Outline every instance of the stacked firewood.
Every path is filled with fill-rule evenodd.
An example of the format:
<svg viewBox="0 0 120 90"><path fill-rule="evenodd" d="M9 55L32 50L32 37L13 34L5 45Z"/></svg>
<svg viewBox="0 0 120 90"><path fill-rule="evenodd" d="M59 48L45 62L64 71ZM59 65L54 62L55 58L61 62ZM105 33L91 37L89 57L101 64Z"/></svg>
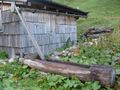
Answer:
<svg viewBox="0 0 120 90"><path fill-rule="evenodd" d="M112 33L114 29L112 28L91 28L89 29L88 30L88 31L84 33L84 36L87 38L99 38L100 36L104 36L108 35Z"/></svg>

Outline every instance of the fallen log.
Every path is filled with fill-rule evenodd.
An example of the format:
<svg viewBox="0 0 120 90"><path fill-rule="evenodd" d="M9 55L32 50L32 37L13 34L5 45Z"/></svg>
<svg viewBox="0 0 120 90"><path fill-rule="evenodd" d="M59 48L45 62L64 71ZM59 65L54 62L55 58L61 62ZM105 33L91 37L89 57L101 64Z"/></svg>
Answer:
<svg viewBox="0 0 120 90"><path fill-rule="evenodd" d="M82 65L69 62L55 61L47 60L49 61L38 60L32 61L34 60L26 59L21 59L20 61L25 64L33 68L39 69L40 70L44 72L59 74L70 77L71 76L75 75L77 77L81 80L84 81L99 81L102 85L107 86L113 86L115 81L115 72L113 68L109 66L99 65L90 65L92 66L86 65Z"/></svg>

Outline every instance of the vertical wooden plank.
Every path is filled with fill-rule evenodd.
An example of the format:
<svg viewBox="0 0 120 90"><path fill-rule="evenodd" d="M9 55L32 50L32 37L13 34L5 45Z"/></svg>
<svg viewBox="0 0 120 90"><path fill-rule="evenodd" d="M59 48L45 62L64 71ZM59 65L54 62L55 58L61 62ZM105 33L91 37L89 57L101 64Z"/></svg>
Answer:
<svg viewBox="0 0 120 90"><path fill-rule="evenodd" d="M35 13L29 12L23 11L25 12L22 12L29 26L32 33L32 34L39 43L39 45L42 45L42 50L46 53L53 50L58 47L62 46L68 39L70 37L73 41L76 40L76 32L77 32L75 19L73 17L63 16L58 16L42 13ZM9 38L4 41L5 45L11 46L11 45L10 41L14 42L11 44L16 46L14 47L26 47L24 51L26 50L28 52L34 52L34 49L27 35L24 31L23 27L21 27L21 22L20 24L16 22L13 23L9 22L9 23L4 25L5 30L5 34L14 34L13 36L9 36L4 38ZM17 20L17 16L14 16L12 19L12 21L16 21ZM9 16L5 14L6 16L4 17L6 23L7 20L5 18L6 17L9 18ZM15 31L16 28L16 33ZM21 35L16 35L19 34ZM15 24L16 23L18 24ZM15 30L12 30L13 29ZM14 39L15 38L17 39Z"/></svg>

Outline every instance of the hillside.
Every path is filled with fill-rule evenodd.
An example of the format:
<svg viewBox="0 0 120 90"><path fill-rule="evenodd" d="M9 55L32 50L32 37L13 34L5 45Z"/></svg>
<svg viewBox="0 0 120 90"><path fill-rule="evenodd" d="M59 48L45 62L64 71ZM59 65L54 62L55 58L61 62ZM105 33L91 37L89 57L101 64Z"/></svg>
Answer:
<svg viewBox="0 0 120 90"><path fill-rule="evenodd" d="M70 46L69 39L68 40L61 48L57 48L55 52L45 56L46 60L49 64L46 63L47 67L40 63L40 64L37 62L42 62L37 59L36 63L32 63L34 68L32 68L27 65L28 61L32 61L28 59L27 61L21 58L17 57L14 61L15 62L11 62L11 59L8 59L8 52L2 51L0 51L0 90L120 90L120 0L53 0L55 1L72 7L77 8L86 12L89 12L88 17L89 18L80 18L78 21L78 38L81 42L76 46ZM100 38L100 39L97 44L90 45L91 41L86 43L87 39L83 37L83 38L79 39L80 35L90 28L92 27L111 27L115 29L115 31L106 38ZM100 82L95 80L96 81L90 80L92 81L81 81L78 77L84 78L80 76L81 74L85 76L85 80L86 80L88 72L91 79L92 78L96 77L98 78L103 76L104 80L108 80L111 85L113 81L114 82L114 86L110 87L103 86ZM110 66L114 69L116 74L115 77L115 83L114 80L114 73L115 72L111 73L104 66L104 70L102 69L101 69L101 65ZM59 75L52 73L55 69L57 73L57 67L58 69L59 67L58 71L62 71L67 74L68 77L62 76L62 74L58 73ZM24 58L32 58L28 56L32 55L34 58L37 56L37 52L33 56L30 51L28 55ZM34 65L42 67L42 71L41 71L37 69L35 69ZM73 61L77 67L74 70L73 66L71 67L70 67ZM99 67L94 70L93 71L92 65L94 68L94 65L99 65ZM52 58L56 60L50 62L55 62L55 64L49 62L49 58L51 60ZM47 71L50 70L51 68L51 73L44 73L43 71ZM61 64L60 66L56 63L61 61L59 59L63 62ZM70 74L75 72L79 75L74 75L70 76L72 75ZM63 66L62 64L65 60L66 64L67 65ZM78 66L82 66L83 69L79 69ZM105 69L105 75L100 74L101 72L102 74ZM95 73L93 73L89 72L89 71L90 70ZM89 69L89 70L83 68L85 67ZM109 75L113 75L113 78L110 76ZM106 76L110 78L106 79ZM50 34L49 34L45 36L52 35ZM70 65L66 63L69 63L70 61ZM9 34L5 34L6 36ZM41 39L42 41L45 39ZM83 42L81 41L85 41L85 43ZM97 71L97 69L101 70ZM35 27L34 30L36 30ZM54 40L53 38L52 41ZM22 64L25 63L27 64ZM43 69L46 68L45 70ZM84 73L81 72L83 71Z"/></svg>
<svg viewBox="0 0 120 90"><path fill-rule="evenodd" d="M89 12L88 18L86 19L82 19L78 20L78 30L81 32L86 30L91 27L111 27L118 28L116 27L120 26L120 1L118 0L78 0L80 1L76 0L54 0L56 1L63 4L64 3L65 5L72 6L72 7L81 9L81 10Z"/></svg>

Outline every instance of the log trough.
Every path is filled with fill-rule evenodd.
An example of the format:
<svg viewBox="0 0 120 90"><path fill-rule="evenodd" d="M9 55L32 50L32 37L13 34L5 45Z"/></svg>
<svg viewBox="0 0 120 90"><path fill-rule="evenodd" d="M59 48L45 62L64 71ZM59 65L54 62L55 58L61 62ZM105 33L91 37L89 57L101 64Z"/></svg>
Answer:
<svg viewBox="0 0 120 90"><path fill-rule="evenodd" d="M86 65L82 65L74 63L68 62L57 61L49 60L33 60L35 61L28 59L20 59L20 63L21 62L24 64L28 65L29 67L38 69L44 72L58 74L69 77L74 76L75 76L81 80L82 81L98 81L104 86L110 87L114 85L115 79L115 71L111 66L97 65L90 65L92 66Z"/></svg>

